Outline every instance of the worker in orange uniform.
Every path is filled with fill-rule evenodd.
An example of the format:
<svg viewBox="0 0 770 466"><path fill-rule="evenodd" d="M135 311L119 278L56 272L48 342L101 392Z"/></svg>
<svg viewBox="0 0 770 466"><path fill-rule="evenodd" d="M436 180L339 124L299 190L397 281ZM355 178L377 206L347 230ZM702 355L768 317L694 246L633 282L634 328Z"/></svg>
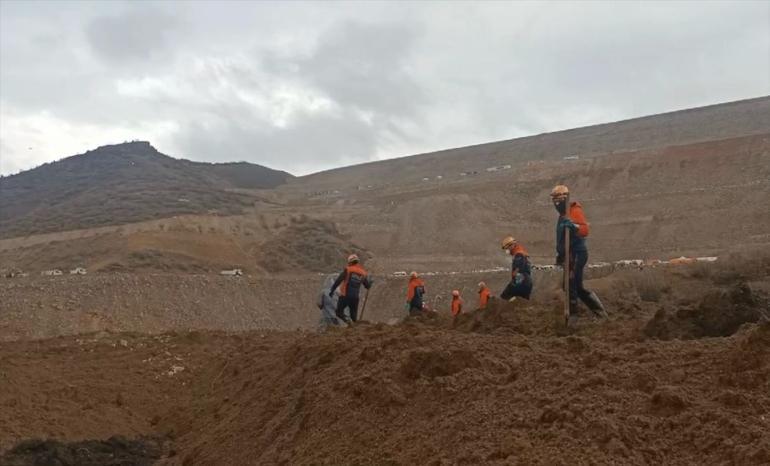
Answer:
<svg viewBox="0 0 770 466"><path fill-rule="evenodd" d="M490 290L483 281L478 283L479 302L478 309L485 309L488 303L490 295Z"/></svg>
<svg viewBox="0 0 770 466"><path fill-rule="evenodd" d="M529 255L522 245L518 243L516 239L511 236L506 236L501 243L501 247L508 255L512 256L511 280L499 297L503 299L512 301L516 297L522 297L529 300L532 291L533 285L531 274L531 265L529 259Z"/></svg>
<svg viewBox="0 0 770 466"><path fill-rule="evenodd" d="M463 302L460 296L459 290L453 290L452 293L451 311L453 320L457 318L458 315L462 312L462 308Z"/></svg>
<svg viewBox="0 0 770 466"><path fill-rule="evenodd" d="M556 265L564 265L566 260L569 270L569 284L570 296L568 325L574 326L578 318L578 299L584 302L593 313L600 317L607 317L604 307L595 293L585 288L583 283L584 269L588 260L588 251L586 239L589 233L589 226L582 205L577 202L570 202L570 193L566 185L556 185L551 192L551 199L559 215L556 228L557 244L556 248L557 252ZM564 230L569 229L570 243L570 257L565 259Z"/></svg>
<svg viewBox="0 0 770 466"><path fill-rule="evenodd" d="M423 300L425 292L425 283L419 276L417 272L413 271L410 275L407 292L406 302L405 306L410 316L416 316L422 313L424 306Z"/></svg>
<svg viewBox="0 0 770 466"><path fill-rule="evenodd" d="M357 318L360 290L362 286L369 290L372 284L367 272L359 263L359 257L355 254L351 254L347 260L347 265L336 279L329 292L329 296L332 297L336 289L340 287L338 303L336 310L336 316L340 319L348 321L344 314L345 307L349 309L350 316L349 320L355 322Z"/></svg>

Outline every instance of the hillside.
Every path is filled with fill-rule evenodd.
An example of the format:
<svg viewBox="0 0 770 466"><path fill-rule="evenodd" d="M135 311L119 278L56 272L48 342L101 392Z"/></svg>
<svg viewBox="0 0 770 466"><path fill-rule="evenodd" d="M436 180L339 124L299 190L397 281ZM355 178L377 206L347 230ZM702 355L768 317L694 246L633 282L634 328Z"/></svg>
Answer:
<svg viewBox="0 0 770 466"><path fill-rule="evenodd" d="M766 133L770 132L770 96L653 115L579 128L410 156L335 169L297 178L293 185L304 188L311 186L320 189L338 189L373 184L401 184L421 181L423 177L442 176L457 179L461 172L483 171L487 168L506 164L551 161L558 161L570 156L588 157L605 154L622 154L642 149L657 148Z"/></svg>
<svg viewBox="0 0 770 466"><path fill-rule="evenodd" d="M293 176L287 173L248 163L214 164L175 159L160 153L147 142L131 142L105 146L51 163L0 180L0 237L8 237L126 223L192 213L237 214L254 203L255 197L236 190L274 188Z"/></svg>
<svg viewBox="0 0 770 466"><path fill-rule="evenodd" d="M764 204L755 200L770 195L770 98L761 98L526 138L354 166L296 178L269 190L249 191L241 178L222 182L222 176L242 174L238 165L205 165L228 173L218 175L213 190L207 178L186 190L203 201L179 203L180 196L134 191L124 193L123 199L104 200L112 209L96 213L113 217L98 219L122 224L0 240L0 261L6 269L16 268L34 273L51 268L85 267L93 271L213 272L237 266L254 275L334 271L349 251L364 252L372 269L381 274L405 270L460 271L508 266L496 243L508 233L518 237L538 264L553 262L553 223L556 217L547 195L554 184L567 183L577 200L583 202L591 227L591 262L625 259L665 259L682 256L716 256L764 249L770 245L770 215ZM124 200L142 196L155 197L166 203L152 208L158 219L138 223L122 213ZM181 210L213 205L217 214L178 215ZM70 224L92 224L92 217L66 217ZM175 218L160 218L161 212L174 212ZM148 176L162 176L162 166ZM577 154L578 158L564 159L561 154ZM27 218L40 218L32 211Z"/></svg>

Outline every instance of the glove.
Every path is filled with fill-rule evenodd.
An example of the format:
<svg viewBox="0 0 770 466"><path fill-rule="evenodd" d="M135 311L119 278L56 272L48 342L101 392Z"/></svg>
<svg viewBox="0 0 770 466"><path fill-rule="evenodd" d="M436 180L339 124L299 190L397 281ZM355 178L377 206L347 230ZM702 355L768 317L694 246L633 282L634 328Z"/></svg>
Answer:
<svg viewBox="0 0 770 466"><path fill-rule="evenodd" d="M576 231L578 228L578 226L568 218L564 218L560 219L559 224L562 228L568 228L572 231Z"/></svg>

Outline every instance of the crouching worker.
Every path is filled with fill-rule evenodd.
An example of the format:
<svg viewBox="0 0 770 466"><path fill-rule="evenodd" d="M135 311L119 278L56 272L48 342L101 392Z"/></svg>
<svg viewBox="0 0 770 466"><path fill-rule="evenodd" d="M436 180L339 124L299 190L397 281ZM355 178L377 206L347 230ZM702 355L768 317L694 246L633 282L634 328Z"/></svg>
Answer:
<svg viewBox="0 0 770 466"><path fill-rule="evenodd" d="M330 297L334 295L335 290L339 287L339 297L336 309L336 314L337 318L347 321L344 312L345 308L349 309L350 317L350 321L354 322L357 321L360 290L362 286L368 290L372 284L367 272L359 263L359 257L355 254L351 254L348 258L347 265L334 282L328 294Z"/></svg>
<svg viewBox="0 0 770 466"><path fill-rule="evenodd" d="M452 292L451 313L454 321L457 317L462 311L463 302L460 296L459 290L453 290Z"/></svg>
<svg viewBox="0 0 770 466"><path fill-rule="evenodd" d="M424 282L414 270L410 275L405 306L410 316L417 316L421 314L424 308L424 302L425 286Z"/></svg>
<svg viewBox="0 0 770 466"><path fill-rule="evenodd" d="M529 300L532 290L533 284L531 276L531 267L528 254L524 248L511 236L507 236L501 241L501 246L512 258L512 262L511 281L499 296L503 299L511 301L518 296Z"/></svg>
<svg viewBox="0 0 770 466"><path fill-rule="evenodd" d="M317 302L317 306L321 313L321 318L319 324L319 331L324 332L328 327L340 325L340 321L336 317L336 309L338 302L338 293L334 293L330 296L327 292L333 284L335 278L333 275L329 275L323 280L321 290Z"/></svg>
<svg viewBox="0 0 770 466"><path fill-rule="evenodd" d="M483 281L478 283L479 302L478 309L486 309L489 300L490 294L490 290Z"/></svg>

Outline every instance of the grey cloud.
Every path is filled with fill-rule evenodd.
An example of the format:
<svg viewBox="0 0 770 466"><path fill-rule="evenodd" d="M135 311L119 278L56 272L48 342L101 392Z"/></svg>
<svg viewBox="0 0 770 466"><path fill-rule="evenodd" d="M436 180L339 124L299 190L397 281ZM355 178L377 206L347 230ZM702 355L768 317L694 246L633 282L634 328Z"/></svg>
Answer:
<svg viewBox="0 0 770 466"><path fill-rule="evenodd" d="M168 39L171 31L178 26L178 21L172 16L156 8L141 8L137 6L117 15L101 16L91 19L86 28L86 36L92 49L100 58L113 62L147 60L168 52L170 44Z"/></svg>
<svg viewBox="0 0 770 466"><path fill-rule="evenodd" d="M400 24L391 23L377 24L347 21L334 27L321 37L317 48L311 57L298 61L298 72L325 91L339 104L396 115L409 115L414 113L417 106L427 103L428 97L409 70L408 63L415 58L411 55L420 33L418 26L412 23Z"/></svg>
<svg viewBox="0 0 770 466"><path fill-rule="evenodd" d="M298 119L292 127L284 129L266 126L257 120L249 118L221 120L209 125L199 122L190 122L175 140L182 156L198 160L221 161L245 160L282 168L295 172L311 167L320 169L328 166L329 161L358 161L361 154L371 153L377 145L376 131L348 111L340 115L317 116L305 115Z"/></svg>
<svg viewBox="0 0 770 466"><path fill-rule="evenodd" d="M318 2L191 2L181 9L176 2L107 2L78 3L0 2L0 96L5 118L36 122L35 115L50 114L74 130L87 126L89 136L119 128L137 132L139 138L147 128L160 128L158 147L174 154L202 160L243 159L301 173L385 155L400 155L506 138L761 95L770 93L770 4L758 2L652 3L554 2L548 5L497 2L351 3L340 9ZM333 108L320 111L298 109L276 127L273 105L282 105L278 91L329 98ZM7 147L28 147L23 133L1 133ZM29 164L22 157L2 165L24 168ZM59 145L72 148L75 136ZM117 83L136 85L133 93Z"/></svg>

